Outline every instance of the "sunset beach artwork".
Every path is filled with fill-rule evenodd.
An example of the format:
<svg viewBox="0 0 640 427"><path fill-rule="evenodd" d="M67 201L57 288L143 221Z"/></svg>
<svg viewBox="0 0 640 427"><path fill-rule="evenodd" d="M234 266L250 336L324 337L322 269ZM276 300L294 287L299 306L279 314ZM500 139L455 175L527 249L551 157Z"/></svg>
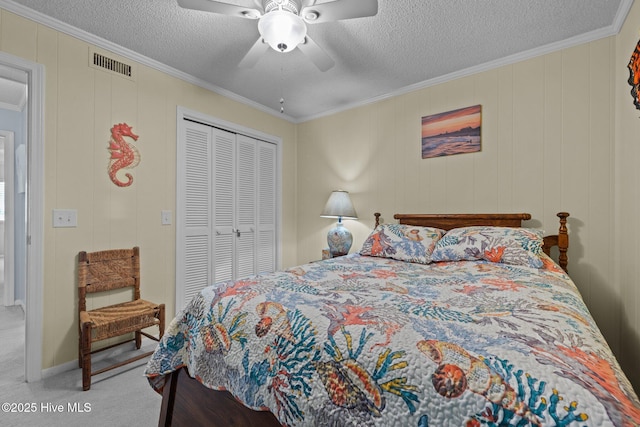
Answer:
<svg viewBox="0 0 640 427"><path fill-rule="evenodd" d="M464 153L479 152L481 148L481 104L428 116L422 117L422 135L421 150L423 159Z"/></svg>

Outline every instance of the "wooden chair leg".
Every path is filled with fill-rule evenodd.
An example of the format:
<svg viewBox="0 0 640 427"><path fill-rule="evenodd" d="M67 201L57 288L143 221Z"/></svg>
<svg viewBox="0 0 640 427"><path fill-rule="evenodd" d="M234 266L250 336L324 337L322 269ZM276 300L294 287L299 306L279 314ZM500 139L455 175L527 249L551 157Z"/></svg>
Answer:
<svg viewBox="0 0 640 427"><path fill-rule="evenodd" d="M136 349L140 349L141 348L142 340L142 336L141 331L136 331L135 334L135 341Z"/></svg>
<svg viewBox="0 0 640 427"><path fill-rule="evenodd" d="M82 371L83 391L89 390L91 385L91 323L86 323L82 325L81 338L81 363Z"/></svg>
<svg viewBox="0 0 640 427"><path fill-rule="evenodd" d="M165 306L164 304L160 304L159 313L159 339L163 338L165 327Z"/></svg>
<svg viewBox="0 0 640 427"><path fill-rule="evenodd" d="M83 361L82 363L83 358L82 345L83 345L82 338L82 331L81 329L79 334L78 351L78 363L80 368L84 367L83 366Z"/></svg>

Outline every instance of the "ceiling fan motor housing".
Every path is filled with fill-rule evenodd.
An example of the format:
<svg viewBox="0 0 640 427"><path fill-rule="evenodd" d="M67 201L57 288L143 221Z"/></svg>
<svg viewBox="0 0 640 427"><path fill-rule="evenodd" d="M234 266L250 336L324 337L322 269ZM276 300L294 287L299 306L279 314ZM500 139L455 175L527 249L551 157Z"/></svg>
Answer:
<svg viewBox="0 0 640 427"><path fill-rule="evenodd" d="M263 3L265 15L274 10L281 9L294 14L298 15L300 11L300 2L292 0L264 0Z"/></svg>

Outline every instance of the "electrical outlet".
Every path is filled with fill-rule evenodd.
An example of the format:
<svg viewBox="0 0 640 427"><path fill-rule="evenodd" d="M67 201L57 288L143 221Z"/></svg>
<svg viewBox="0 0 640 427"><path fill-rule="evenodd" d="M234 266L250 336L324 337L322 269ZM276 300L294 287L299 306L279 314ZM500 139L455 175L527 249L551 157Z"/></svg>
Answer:
<svg viewBox="0 0 640 427"><path fill-rule="evenodd" d="M53 227L77 227L77 210L65 209L53 209Z"/></svg>
<svg viewBox="0 0 640 427"><path fill-rule="evenodd" d="M161 213L161 221L162 225L171 225L172 221L172 212L169 210L162 210Z"/></svg>

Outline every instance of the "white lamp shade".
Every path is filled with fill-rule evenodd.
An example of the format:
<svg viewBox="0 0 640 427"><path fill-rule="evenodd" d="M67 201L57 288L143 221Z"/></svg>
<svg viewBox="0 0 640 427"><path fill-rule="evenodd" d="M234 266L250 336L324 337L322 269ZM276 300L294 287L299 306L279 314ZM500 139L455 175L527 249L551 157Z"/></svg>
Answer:
<svg viewBox="0 0 640 427"><path fill-rule="evenodd" d="M357 214L347 191L338 190L332 192L320 216L328 218L351 219L357 219Z"/></svg>
<svg viewBox="0 0 640 427"><path fill-rule="evenodd" d="M290 12L279 9L267 13L259 20L258 29L263 39L275 50L281 52L288 52L294 49L304 40L307 31L306 26L301 17Z"/></svg>

